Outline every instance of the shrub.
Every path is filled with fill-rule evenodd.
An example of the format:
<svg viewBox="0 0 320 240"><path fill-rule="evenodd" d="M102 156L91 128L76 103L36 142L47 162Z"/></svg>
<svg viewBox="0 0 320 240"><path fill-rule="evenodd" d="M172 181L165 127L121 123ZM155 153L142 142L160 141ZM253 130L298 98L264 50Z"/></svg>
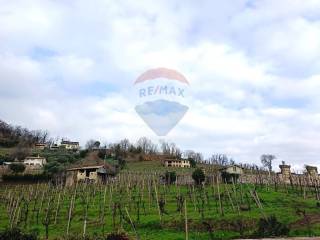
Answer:
<svg viewBox="0 0 320 240"><path fill-rule="evenodd" d="M14 172L14 174L16 174L24 172L25 168L26 168L25 165L24 165L20 163L13 163L9 165L10 170Z"/></svg>
<svg viewBox="0 0 320 240"><path fill-rule="evenodd" d="M284 224L278 221L276 217L273 215L265 219L266 218L261 218L258 223L258 229L255 233L256 236L261 237L271 237L284 236L288 235L289 231L289 228Z"/></svg>
<svg viewBox="0 0 320 240"><path fill-rule="evenodd" d="M126 234L122 233L113 233L109 234L106 238L106 240L129 240L128 236Z"/></svg>
<svg viewBox="0 0 320 240"><path fill-rule="evenodd" d="M165 177L165 182L168 184L172 184L176 182L177 179L176 172L172 171L172 172L167 171L165 174L164 179Z"/></svg>
<svg viewBox="0 0 320 240"><path fill-rule="evenodd" d="M0 240L36 240L38 239L36 234L34 233L30 234L24 233L19 229L15 228L11 229L4 230L4 231L0 233Z"/></svg>
<svg viewBox="0 0 320 240"><path fill-rule="evenodd" d="M205 175L202 169L198 168L192 173L192 177L196 184L198 185L202 184L205 180Z"/></svg>

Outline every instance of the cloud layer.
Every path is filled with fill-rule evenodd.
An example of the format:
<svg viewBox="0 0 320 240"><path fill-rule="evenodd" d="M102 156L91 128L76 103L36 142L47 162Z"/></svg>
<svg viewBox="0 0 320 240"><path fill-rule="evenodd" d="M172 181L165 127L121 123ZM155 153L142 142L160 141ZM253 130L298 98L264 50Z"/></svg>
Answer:
<svg viewBox="0 0 320 240"><path fill-rule="evenodd" d="M0 20L0 118L8 122L35 129L48 129L52 135L80 140L83 144L89 137L111 142L126 137L133 141L143 135L159 140L135 113L132 98L133 81L148 68L163 67L175 69L183 73L191 84L188 113L166 138L185 149L191 148L203 152L206 156L218 152L226 153L238 161L258 163L260 154L270 153L299 169L306 163L320 166L320 120L319 108L320 74L320 3L316 0L304 1L300 0L222 1L204 1L200 4L193 1L112 1L108 0L84 1L50 1L43 0L19 1L1 1Z"/></svg>

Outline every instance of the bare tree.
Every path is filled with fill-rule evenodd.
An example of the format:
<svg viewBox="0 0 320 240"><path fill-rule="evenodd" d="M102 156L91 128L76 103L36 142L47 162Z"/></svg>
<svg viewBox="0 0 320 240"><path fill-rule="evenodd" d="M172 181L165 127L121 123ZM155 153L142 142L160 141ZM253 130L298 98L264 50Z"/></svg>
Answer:
<svg viewBox="0 0 320 240"><path fill-rule="evenodd" d="M125 138L126 139L124 139L119 142L120 148L122 151L127 152L129 149L131 145L129 140Z"/></svg>
<svg viewBox="0 0 320 240"><path fill-rule="evenodd" d="M212 164L225 166L229 164L229 160L227 156L224 154L213 154L209 159L209 160L211 163Z"/></svg>
<svg viewBox="0 0 320 240"><path fill-rule="evenodd" d="M162 154L170 155L171 150L170 145L169 143L163 140L160 140L160 146Z"/></svg>
<svg viewBox="0 0 320 240"><path fill-rule="evenodd" d="M270 154L262 154L264 155L260 155L262 156L260 157L262 165L268 169L269 173L270 174L272 170L272 163L275 158L276 160L276 158L274 155Z"/></svg>
<svg viewBox="0 0 320 240"><path fill-rule="evenodd" d="M95 148L99 148L100 146L100 142L96 140L90 139L92 140L88 140L85 146L86 146L86 149L91 150Z"/></svg>
<svg viewBox="0 0 320 240"><path fill-rule="evenodd" d="M157 145L155 144L149 139L145 137L141 137L137 142L136 145L141 148L143 153L148 154L152 154L157 152Z"/></svg>

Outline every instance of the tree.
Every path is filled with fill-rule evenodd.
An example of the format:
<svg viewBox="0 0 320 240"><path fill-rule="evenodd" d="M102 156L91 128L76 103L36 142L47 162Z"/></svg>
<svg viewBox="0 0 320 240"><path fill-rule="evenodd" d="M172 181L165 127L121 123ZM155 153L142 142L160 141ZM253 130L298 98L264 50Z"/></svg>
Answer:
<svg viewBox="0 0 320 240"><path fill-rule="evenodd" d="M198 168L192 173L192 177L196 184L198 185L202 184L205 180L205 175L202 169Z"/></svg>
<svg viewBox="0 0 320 240"><path fill-rule="evenodd" d="M123 152L128 152L130 147L131 147L130 141L129 140L125 138L126 139L124 139L119 142L120 148Z"/></svg>
<svg viewBox="0 0 320 240"><path fill-rule="evenodd" d="M95 148L99 148L100 146L100 142L92 139L90 140L88 140L86 144L86 149L91 150Z"/></svg>
<svg viewBox="0 0 320 240"><path fill-rule="evenodd" d="M14 172L14 174L16 174L24 172L25 168L25 165L24 165L20 163L13 163L9 165L10 170Z"/></svg>
<svg viewBox="0 0 320 240"><path fill-rule="evenodd" d="M11 153L11 157L14 159L22 160L26 158L27 156L31 154L31 152L30 148L27 147L22 145L23 144L19 144L16 148L15 147Z"/></svg>
<svg viewBox="0 0 320 240"><path fill-rule="evenodd" d="M189 162L190 162L190 166L193 168L197 167L196 166L196 162L194 158L188 158Z"/></svg>
<svg viewBox="0 0 320 240"><path fill-rule="evenodd" d="M94 148L98 148L96 149L100 148L100 143L101 145L100 141L95 141L94 144Z"/></svg>
<svg viewBox="0 0 320 240"><path fill-rule="evenodd" d="M86 148L85 150L81 150L79 154L80 156L80 158L85 158L87 156L88 152L88 151Z"/></svg>
<svg viewBox="0 0 320 240"><path fill-rule="evenodd" d="M260 155L262 156L260 157L262 165L268 169L269 173L270 174L272 170L272 163L274 159L275 159L277 158L273 155L269 154L262 154L264 155Z"/></svg>
<svg viewBox="0 0 320 240"><path fill-rule="evenodd" d="M120 157L118 157L118 164L120 168L121 169L122 169L126 166L126 162L124 158Z"/></svg>
<svg viewBox="0 0 320 240"><path fill-rule="evenodd" d="M170 155L171 150L170 148L170 144L167 142L163 140L160 140L160 146L162 154L169 155Z"/></svg>
<svg viewBox="0 0 320 240"><path fill-rule="evenodd" d="M224 154L213 154L209 159L209 160L211 163L212 164L218 165L225 166L229 164L229 160L227 156Z"/></svg>
<svg viewBox="0 0 320 240"><path fill-rule="evenodd" d="M145 137L141 137L137 142L136 146L141 148L142 152L142 153L147 154L153 154L157 152L157 145L155 144L149 139Z"/></svg>
<svg viewBox="0 0 320 240"><path fill-rule="evenodd" d="M167 184L171 184L175 183L177 179L176 172L173 171L171 172L168 171L166 172L164 178L165 176L165 181Z"/></svg>
<svg viewBox="0 0 320 240"><path fill-rule="evenodd" d="M61 164L57 162L54 161L49 163L44 166L44 172L49 175L52 176L56 174L57 174L63 170L63 168Z"/></svg>

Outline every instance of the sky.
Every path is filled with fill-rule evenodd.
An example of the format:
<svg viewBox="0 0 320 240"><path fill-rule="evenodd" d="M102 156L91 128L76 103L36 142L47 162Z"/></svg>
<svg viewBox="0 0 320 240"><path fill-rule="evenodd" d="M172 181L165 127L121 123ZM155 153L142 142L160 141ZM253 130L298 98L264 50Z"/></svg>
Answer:
<svg viewBox="0 0 320 240"><path fill-rule="evenodd" d="M233 0L221 1L215 0L193 1L165 0L161 1L131 0L69 0L0 0L0 119L12 124L34 129L47 129L51 136L80 141L83 146L88 139L96 139L109 143L125 138L133 142L143 135L157 142L163 140L174 142L183 150L191 149L201 152L207 157L214 153L224 153L238 161L259 164L261 154L274 154L277 158L275 166L284 160L296 171L300 171L305 163L320 167L320 57L320 0ZM141 119L135 111L132 96L133 82L147 69L162 67L177 70L187 78L190 84L189 110L176 127L166 137L158 137Z"/></svg>

